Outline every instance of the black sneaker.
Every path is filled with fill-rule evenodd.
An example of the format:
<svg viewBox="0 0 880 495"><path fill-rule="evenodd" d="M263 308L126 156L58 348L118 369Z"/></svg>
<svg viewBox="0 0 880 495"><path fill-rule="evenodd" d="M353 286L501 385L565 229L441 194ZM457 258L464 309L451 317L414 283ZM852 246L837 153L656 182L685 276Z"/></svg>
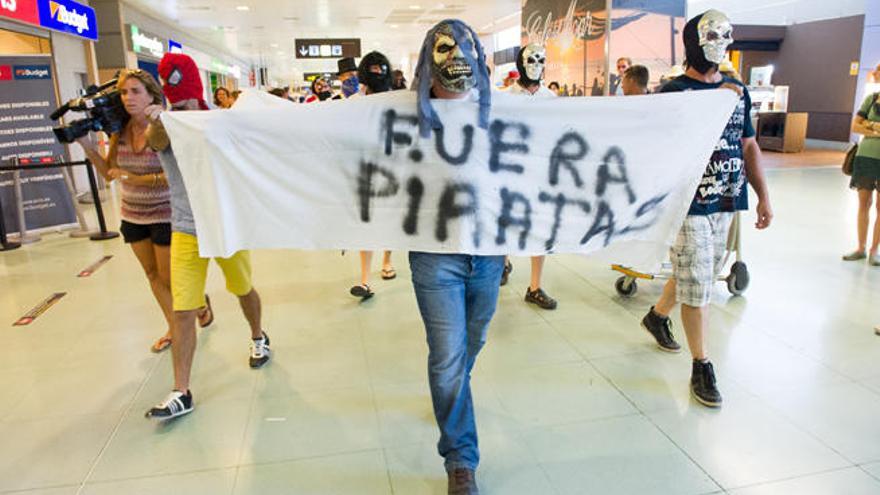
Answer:
<svg viewBox="0 0 880 495"><path fill-rule="evenodd" d="M250 345L251 352L249 360L249 364L252 369L256 369L260 368L270 360L271 352L270 347L270 340L267 334L264 331L262 339L252 339L251 346Z"/></svg>
<svg viewBox="0 0 880 495"><path fill-rule="evenodd" d="M528 287L525 297L525 302L535 304L540 307L547 310L555 310L558 302L547 294L540 288L532 292Z"/></svg>
<svg viewBox="0 0 880 495"><path fill-rule="evenodd" d="M695 399L702 404L709 407L720 407L722 403L722 397L716 386L716 380L712 363L708 361L703 362L694 360L693 365L691 381L691 392Z"/></svg>
<svg viewBox="0 0 880 495"><path fill-rule="evenodd" d="M642 327L654 337L659 348L667 352L676 353L681 352L681 347L674 339L671 331L672 323L671 319L667 317L662 317L653 312L653 306L643 319L641 323Z"/></svg>
<svg viewBox="0 0 880 495"><path fill-rule="evenodd" d="M500 283L500 286L504 286L508 283L509 277L513 270L513 266L511 261L509 259L505 259L505 262Z"/></svg>
<svg viewBox="0 0 880 495"><path fill-rule="evenodd" d="M160 420L169 420L192 412L193 408L193 399L190 390L185 394L177 390L173 390L164 401L150 409L145 415L145 417Z"/></svg>

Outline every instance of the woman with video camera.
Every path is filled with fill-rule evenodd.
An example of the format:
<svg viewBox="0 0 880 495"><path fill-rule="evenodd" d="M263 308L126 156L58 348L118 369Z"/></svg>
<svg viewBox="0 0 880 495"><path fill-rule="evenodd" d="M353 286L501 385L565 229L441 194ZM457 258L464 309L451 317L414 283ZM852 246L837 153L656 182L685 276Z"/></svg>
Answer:
<svg viewBox="0 0 880 495"><path fill-rule="evenodd" d="M109 153L105 157L99 151L95 135L91 133L77 140L99 172L108 182L117 181L121 184L121 223L120 230L126 243L130 245L146 275L154 295L165 317L168 327L167 332L152 345L152 352L161 352L170 346L173 320L172 299L170 288L170 265L171 217L170 192L157 154L148 147L145 133L148 123L144 109L150 105L163 103L161 88L150 74L142 70L126 70L119 73L117 87L128 119L121 132L110 135ZM209 299L208 304L199 314L199 323L201 327L209 326L213 320Z"/></svg>

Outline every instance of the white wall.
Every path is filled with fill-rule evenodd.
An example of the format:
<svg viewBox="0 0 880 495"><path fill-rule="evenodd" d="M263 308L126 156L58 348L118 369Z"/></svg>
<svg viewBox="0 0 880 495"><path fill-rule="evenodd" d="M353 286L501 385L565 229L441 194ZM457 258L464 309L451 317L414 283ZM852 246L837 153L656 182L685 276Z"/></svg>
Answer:
<svg viewBox="0 0 880 495"><path fill-rule="evenodd" d="M88 63L86 55L86 44L82 39L69 35L51 32L50 39L53 50L60 104L78 96L82 85L80 74L89 74ZM84 167L73 167L72 171L78 192L89 191L89 186L87 176ZM68 146L71 159L75 161L84 159L85 156L80 147L76 145Z"/></svg>
<svg viewBox="0 0 880 495"><path fill-rule="evenodd" d="M687 0L687 14L689 18L711 8L722 11L728 15L735 24L786 25L864 14L866 9L866 2L876 2L880 0Z"/></svg>

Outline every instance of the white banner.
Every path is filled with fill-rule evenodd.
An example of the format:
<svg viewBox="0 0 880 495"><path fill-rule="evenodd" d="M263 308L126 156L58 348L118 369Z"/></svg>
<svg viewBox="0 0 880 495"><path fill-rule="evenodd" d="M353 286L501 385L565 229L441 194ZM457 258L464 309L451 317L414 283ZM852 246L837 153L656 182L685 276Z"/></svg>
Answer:
<svg viewBox="0 0 880 495"><path fill-rule="evenodd" d="M681 225L710 156L738 99L731 90L716 90L634 97L536 99L493 93L489 130L479 129L476 101L432 100L445 128L428 139L420 138L416 121L416 94L406 91L301 106L254 93L245 94L231 111L166 112L163 116L191 200L202 256L228 256L241 249L289 248L304 249L383 249L457 253L533 255L553 252L588 253L611 247L606 253L619 262L646 266L661 261Z"/></svg>

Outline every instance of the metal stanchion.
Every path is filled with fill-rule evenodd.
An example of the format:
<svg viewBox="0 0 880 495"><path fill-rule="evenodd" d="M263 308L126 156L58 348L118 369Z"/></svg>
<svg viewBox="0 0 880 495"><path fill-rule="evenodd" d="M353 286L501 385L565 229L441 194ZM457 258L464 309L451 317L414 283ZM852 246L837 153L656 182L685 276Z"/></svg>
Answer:
<svg viewBox="0 0 880 495"><path fill-rule="evenodd" d="M42 237L38 234L30 233L27 230L21 185L21 170L13 170L13 190L15 201L17 216L19 230L17 236L18 241L23 244L28 244L40 241Z"/></svg>
<svg viewBox="0 0 880 495"><path fill-rule="evenodd" d="M67 186L70 193L71 200L73 204L80 229L69 232L69 236L74 238L89 237L97 232L93 230L89 230L87 222L78 201L76 199L76 192L69 168L62 168L62 172Z"/></svg>
<svg viewBox="0 0 880 495"><path fill-rule="evenodd" d="M100 231L88 237L93 241L113 239L119 237L119 232L108 232L106 226L102 205L100 199L94 170L90 161L86 158L85 163L89 181L90 187L98 218Z"/></svg>
<svg viewBox="0 0 880 495"><path fill-rule="evenodd" d="M2 205L2 201L0 201L0 251L4 251L13 250L21 247L21 244L16 242L12 242L7 239L5 224L5 218L3 212Z"/></svg>

